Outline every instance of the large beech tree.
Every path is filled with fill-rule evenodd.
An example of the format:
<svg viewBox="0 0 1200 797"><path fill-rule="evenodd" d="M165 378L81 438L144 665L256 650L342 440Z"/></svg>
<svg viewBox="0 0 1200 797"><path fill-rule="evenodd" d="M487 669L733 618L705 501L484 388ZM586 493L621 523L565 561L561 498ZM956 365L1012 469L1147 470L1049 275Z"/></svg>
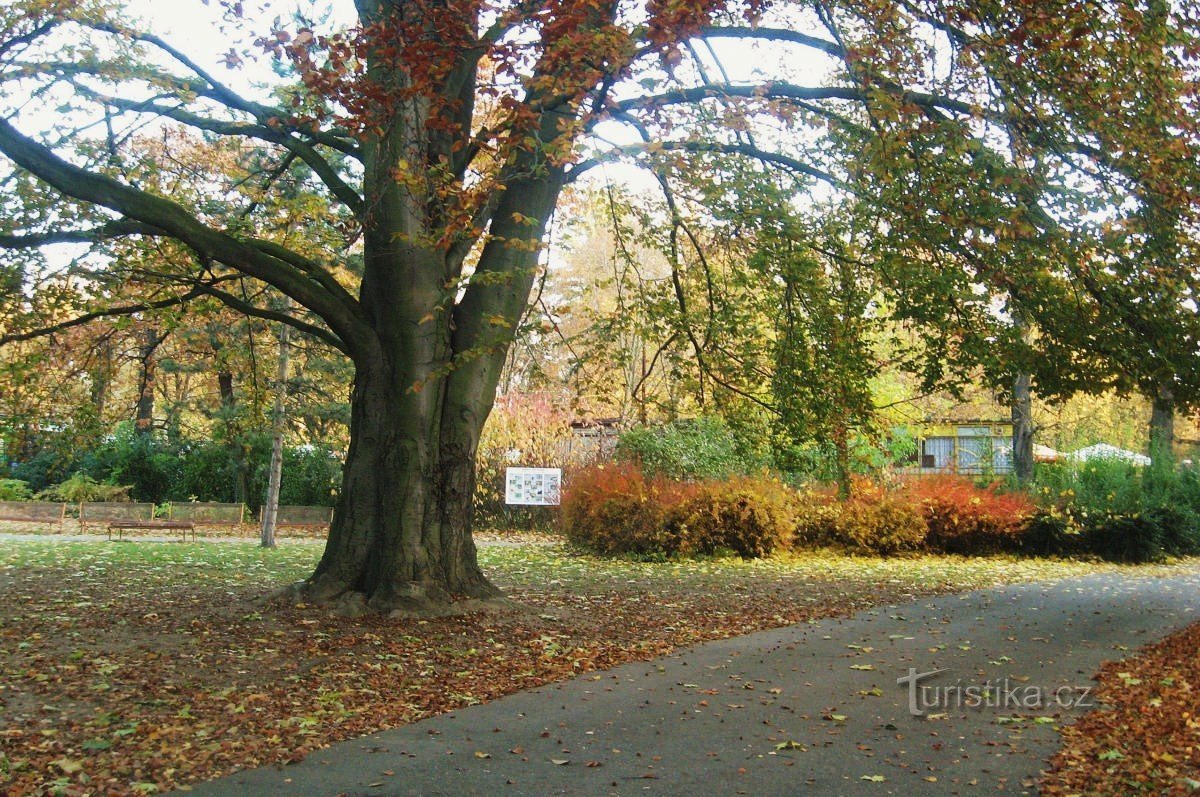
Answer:
<svg viewBox="0 0 1200 797"><path fill-rule="evenodd" d="M125 23L108 2L17 0L0 10L0 151L10 163L3 242L9 252L60 242L92 244L100 258L120 239L171 239L191 256L155 273L161 292L102 312L139 312L210 295L245 313L286 322L342 351L354 363L350 440L341 495L324 554L315 572L296 590L300 599L377 610L438 610L456 597L497 595L478 566L470 529L475 453L505 358L534 284L549 220L565 185L596 163L615 157L644 159L667 187L689 157L725 153L792 174L801 192L814 182L845 187L852 170L827 143L830 131L876 141L875 156L892 153L911 169L930 167L928 181L942 185L945 162L959 175L1003 166L1016 182L987 188L1007 199L1019 188L1043 196L1044 160L1012 157L1011 105L989 90L989 59L980 57L953 32L993 13L992 4L960 1L789 0L355 0L356 24L339 32L296 18L257 32L258 58L272 60L280 81L270 99L235 90L239 72L224 80L189 57L184 46ZM147 179L137 147L168 123L211 141L227 141L258 168L224 180L202 173L170 185ZM294 300L295 314L255 300L245 286L269 286ZM1138 3L1118 2L1088 12L1137 22ZM1014 38L1003 67L1019 71L1023 52L1048 45ZM13 322L1 333L11 340L71 323L53 318L38 331ZM241 19L242 2L221 2L231 32L254 25ZM913 160L905 150L922 135L940 149ZM234 68L251 54L234 46L225 59ZM747 47L733 60L713 40ZM1046 3L1007 3L1032 16ZM999 225L1018 225L998 199ZM1054 4L1080 19L1076 4ZM683 230L673 202L671 229Z"/></svg>

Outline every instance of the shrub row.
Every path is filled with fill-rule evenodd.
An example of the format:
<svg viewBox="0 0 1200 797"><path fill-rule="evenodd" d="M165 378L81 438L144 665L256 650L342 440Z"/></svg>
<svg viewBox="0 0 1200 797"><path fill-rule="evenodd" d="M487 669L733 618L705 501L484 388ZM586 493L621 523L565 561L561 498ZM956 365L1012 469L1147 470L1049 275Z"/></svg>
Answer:
<svg viewBox="0 0 1200 797"><path fill-rule="evenodd" d="M1200 555L1200 471L1193 467L1178 468L1140 467L1118 459L1103 459L1077 463L1065 463L1039 467L1032 490L1045 512L1030 525L1025 537L1027 551L1066 555L1091 555L1118 562L1153 562L1169 556Z"/></svg>
<svg viewBox="0 0 1200 797"><path fill-rule="evenodd" d="M795 530L797 496L780 482L764 478L737 477L728 481L680 482L660 476L649 476L631 462L588 467L573 474L563 498L561 517L565 534L573 541L601 553L676 556L730 552L749 557L764 556L791 545Z"/></svg>
<svg viewBox="0 0 1200 797"><path fill-rule="evenodd" d="M1144 563L1161 561L1169 556L1200 556L1200 526L1195 515L1188 511L1167 507L1156 507L1143 512L1082 517L1052 512L1039 513L1028 525L1022 538L1022 549L1030 555L1047 556L1095 556L1109 561L1127 563Z"/></svg>
<svg viewBox="0 0 1200 797"><path fill-rule="evenodd" d="M564 494L561 521L568 539L601 553L649 556L683 556L726 552L754 558L787 548L835 547L857 553L892 555L923 550L971 555L1007 552L1041 556L1094 556L1118 562L1154 562L1168 555L1200 555L1200 533L1194 514L1162 507L1141 513L1111 514L1081 522L1073 516L1042 511L1026 494L975 485L963 477L943 476L914 479L888 488L867 482L857 484L851 499L839 502L832 492L818 489L795 492L775 479L738 477L723 481L683 482L645 473L634 464L611 464L584 469L572 475Z"/></svg>

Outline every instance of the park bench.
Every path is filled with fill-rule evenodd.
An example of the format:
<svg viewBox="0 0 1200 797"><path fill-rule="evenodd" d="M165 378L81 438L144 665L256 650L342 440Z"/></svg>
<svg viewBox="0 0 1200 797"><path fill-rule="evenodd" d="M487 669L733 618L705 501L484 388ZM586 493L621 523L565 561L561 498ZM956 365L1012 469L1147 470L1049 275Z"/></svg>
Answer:
<svg viewBox="0 0 1200 797"><path fill-rule="evenodd" d="M109 520L107 524L108 539L112 539L115 530L118 540L122 540L124 531L133 529L144 530L166 530L179 531L186 542L187 532L191 531L192 541L196 540L195 529L195 524L190 520L118 519L114 518Z"/></svg>
<svg viewBox="0 0 1200 797"><path fill-rule="evenodd" d="M32 501L0 501L0 521L4 521L24 523L45 523L56 527L61 532L66 512L67 504L60 502Z"/></svg>
<svg viewBox="0 0 1200 797"><path fill-rule="evenodd" d="M276 520L277 527L297 527L314 529L327 528L331 524L333 508L325 506L279 505L277 509Z"/></svg>
<svg viewBox="0 0 1200 797"><path fill-rule="evenodd" d="M78 515L81 533L88 533L88 525L105 524L111 521L149 521L153 519L154 513L154 504L150 503L86 501L79 504Z"/></svg>
<svg viewBox="0 0 1200 797"><path fill-rule="evenodd" d="M178 521L188 521L195 524L219 526L223 525L232 526L241 525L245 520L245 505L240 503L205 502L193 501L191 502L171 503L168 508L168 519Z"/></svg>

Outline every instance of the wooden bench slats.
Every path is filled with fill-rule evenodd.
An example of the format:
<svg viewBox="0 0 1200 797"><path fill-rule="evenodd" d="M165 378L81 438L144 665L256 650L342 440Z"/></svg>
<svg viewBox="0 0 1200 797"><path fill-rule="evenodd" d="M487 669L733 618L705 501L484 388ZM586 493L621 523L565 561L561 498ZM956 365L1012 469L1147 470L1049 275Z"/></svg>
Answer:
<svg viewBox="0 0 1200 797"><path fill-rule="evenodd" d="M193 542L196 538L195 531L195 525L192 521L184 520L147 520L115 519L107 523L108 539L112 539L113 530L117 531L118 540L123 539L124 530L135 529L160 530L166 529L180 531L185 541L187 537L187 531L191 532Z"/></svg>

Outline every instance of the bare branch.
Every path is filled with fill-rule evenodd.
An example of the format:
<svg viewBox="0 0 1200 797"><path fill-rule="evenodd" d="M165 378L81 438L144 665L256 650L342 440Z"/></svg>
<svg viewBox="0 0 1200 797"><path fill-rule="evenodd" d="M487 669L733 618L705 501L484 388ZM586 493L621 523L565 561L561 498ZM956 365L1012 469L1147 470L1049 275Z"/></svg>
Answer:
<svg viewBox="0 0 1200 797"><path fill-rule="evenodd" d="M26 332L9 334L0 336L0 346L16 342L26 341L48 336L69 329L84 325L103 318L126 316L141 312L153 311L181 305L202 295L202 286L196 285L186 293L153 302L145 302L108 308L88 313L72 319Z"/></svg>
<svg viewBox="0 0 1200 797"><path fill-rule="evenodd" d="M228 292L217 289L208 284L196 287L204 294L213 297L232 309L243 314L285 324L303 333L320 340L347 355L352 354L340 338L324 328L298 319L287 313L257 306Z"/></svg>
<svg viewBox="0 0 1200 797"><path fill-rule="evenodd" d="M763 150L748 143L730 143L703 141L668 141L650 143L623 145L615 151L628 155L633 155L656 151L683 151L697 153L729 154L746 156L766 163L770 163L820 180L838 188L847 188L845 183L830 173L783 154Z"/></svg>
<svg viewBox="0 0 1200 797"><path fill-rule="evenodd" d="M700 35L707 38L731 38L794 43L819 50L840 59L846 57L846 51L839 43L792 30L775 28L754 28L713 26L702 29Z"/></svg>
<svg viewBox="0 0 1200 797"><path fill-rule="evenodd" d="M163 236L163 231L153 226L130 220L122 220L108 223L99 227L82 230L59 230L52 232L23 234L25 235L0 234L0 249L17 249L34 248L45 245L60 243L92 243L130 235L153 236Z"/></svg>
<svg viewBox="0 0 1200 797"><path fill-rule="evenodd" d="M269 125L248 124L215 120L187 111L180 107L163 105L152 100L131 101L120 98L100 95L84 87L76 87L80 92L115 108L135 113L152 113L192 127L221 135L257 138L283 147L303 161L332 193L356 215L361 218L364 208L364 201L357 191L345 182L325 159L313 147L297 138Z"/></svg>
<svg viewBox="0 0 1200 797"><path fill-rule="evenodd" d="M619 111L665 107L669 105L698 103L708 99L734 97L748 99L771 100L781 99L805 101L823 100L870 101L870 92L864 88L842 86L824 87L801 86L778 81L755 85L711 84L674 90L650 96L629 99L614 104L613 109ZM902 101L926 108L951 111L966 115L980 115L982 109L968 103L948 97L921 92L894 90L894 94Z"/></svg>

